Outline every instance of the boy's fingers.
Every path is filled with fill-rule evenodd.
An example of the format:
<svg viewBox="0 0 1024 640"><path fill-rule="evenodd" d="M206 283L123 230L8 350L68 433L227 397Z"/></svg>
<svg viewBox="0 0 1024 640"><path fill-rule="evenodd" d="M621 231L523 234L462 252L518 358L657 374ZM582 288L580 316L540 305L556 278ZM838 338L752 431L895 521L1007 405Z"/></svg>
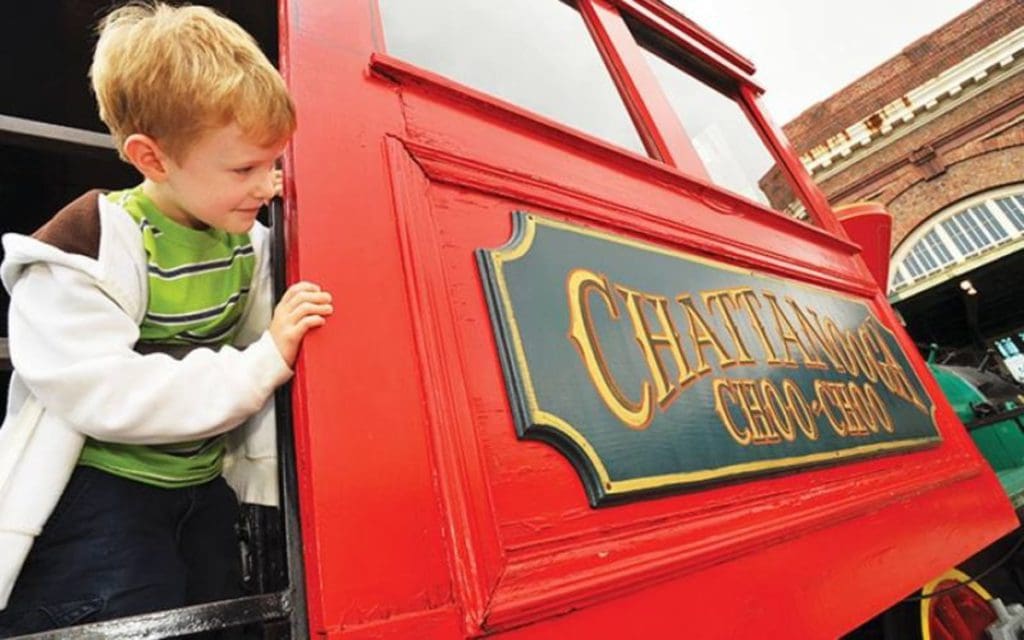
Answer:
<svg viewBox="0 0 1024 640"><path fill-rule="evenodd" d="M332 297L329 293L322 291L304 291L296 294L297 299L319 303L327 303L331 302Z"/></svg>
<svg viewBox="0 0 1024 640"><path fill-rule="evenodd" d="M324 317L317 315L309 315L302 318L299 322L298 327L304 333L306 330L324 325L327 321Z"/></svg>
<svg viewBox="0 0 1024 640"><path fill-rule="evenodd" d="M305 304L331 304L331 296L322 292L300 292L293 295L288 301L282 301L285 307L289 311L293 311Z"/></svg>
<svg viewBox="0 0 1024 640"><path fill-rule="evenodd" d="M307 299L297 298L289 302L282 311L286 316L295 320L308 313L313 313L318 312L319 307L331 307L331 305L320 302Z"/></svg>
<svg viewBox="0 0 1024 640"><path fill-rule="evenodd" d="M292 299L297 295L306 292L320 292L320 287L314 283L306 281L300 281L290 286L283 295L281 301L283 303Z"/></svg>
<svg viewBox="0 0 1024 640"><path fill-rule="evenodd" d="M289 287L289 291L293 291L297 292L304 291L320 291L321 289L318 285L312 282L308 281L299 281Z"/></svg>
<svg viewBox="0 0 1024 640"><path fill-rule="evenodd" d="M294 310L294 315L301 317L309 315L330 315L333 311L333 307L330 305L317 304L312 302L306 301L297 306Z"/></svg>
<svg viewBox="0 0 1024 640"><path fill-rule="evenodd" d="M333 314L333 306L328 304L314 304L307 312L311 314L322 315L329 315Z"/></svg>

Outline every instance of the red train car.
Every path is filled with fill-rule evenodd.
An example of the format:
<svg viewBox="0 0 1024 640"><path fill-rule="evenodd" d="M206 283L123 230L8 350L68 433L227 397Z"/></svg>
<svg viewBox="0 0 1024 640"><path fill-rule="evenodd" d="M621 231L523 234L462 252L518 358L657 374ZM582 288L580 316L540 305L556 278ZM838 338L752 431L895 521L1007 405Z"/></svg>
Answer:
<svg viewBox="0 0 1024 640"><path fill-rule="evenodd" d="M215 3L275 47L298 106L300 127L287 153L284 216L276 221L288 280L316 280L335 295L337 313L304 346L282 425L284 510L255 513L247 530L246 553L261 566L249 598L63 631L58 637L161 637L245 623L256 637L391 638L510 637L835 638L856 628L1017 526L1016 514L885 301L883 255L868 255L837 219L762 106L752 64L663 2L655 0L446 0L283 0L280 5ZM81 130L31 124L23 115L1 119L8 149L78 146L113 155ZM965 604L952 617L974 620Z"/></svg>

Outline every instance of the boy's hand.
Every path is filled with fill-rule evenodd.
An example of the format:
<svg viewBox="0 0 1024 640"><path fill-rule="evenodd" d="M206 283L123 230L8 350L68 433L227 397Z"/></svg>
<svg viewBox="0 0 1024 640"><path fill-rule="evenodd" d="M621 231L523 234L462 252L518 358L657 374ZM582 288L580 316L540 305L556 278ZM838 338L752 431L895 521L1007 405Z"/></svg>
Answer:
<svg viewBox="0 0 1024 640"><path fill-rule="evenodd" d="M283 197L283 173L281 169L273 169L274 193L274 197Z"/></svg>
<svg viewBox="0 0 1024 640"><path fill-rule="evenodd" d="M299 282L289 287L275 308L269 329L271 335L282 357L290 368L294 364L300 344L307 331L325 324L327 316L333 314L332 297L328 292L322 291L318 285L310 282Z"/></svg>

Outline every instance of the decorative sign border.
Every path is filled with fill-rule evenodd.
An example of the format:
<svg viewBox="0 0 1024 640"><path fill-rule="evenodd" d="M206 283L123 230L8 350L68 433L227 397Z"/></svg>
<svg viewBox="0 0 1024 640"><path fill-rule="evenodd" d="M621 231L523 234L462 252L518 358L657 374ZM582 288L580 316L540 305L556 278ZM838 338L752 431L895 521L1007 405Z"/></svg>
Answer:
<svg viewBox="0 0 1024 640"><path fill-rule="evenodd" d="M573 463L582 479L592 506L600 506L635 496L673 491L726 479L844 461L855 458L933 446L942 440L935 422L935 409L892 333L879 321L863 301L826 289L740 268L712 260L607 233L516 211L513 215L513 234L505 245L494 250L478 249L477 255L517 432L520 438L541 440L555 447ZM700 268L735 274L739 278L782 286L782 290L803 291L818 297L825 297L860 306L875 329L875 347L888 355L894 369L899 364L905 399L913 398L919 416L912 419L914 436L860 445L772 458L762 458L694 470L614 478L608 464L585 434L587 427L573 424L549 408L542 407L519 321L534 310L522 307L551 303L547 300L532 300L525 306L521 295L518 305L513 302L513 289L523 283L510 281L509 268L528 257L537 244L538 236L548 231L569 232L568 241L576 236L639 252L635 257L660 256L677 260L681 272L696 265ZM570 340L561 320L552 322L551 330ZM567 273L541 274L567 280ZM719 410L719 415L726 424L732 420ZM739 394L741 389L727 390L718 392ZM645 430L649 424L641 424L636 430ZM821 409L815 399L815 412ZM844 402L838 399L832 409ZM644 453L642 448L629 453ZM825 386L839 383L823 382Z"/></svg>

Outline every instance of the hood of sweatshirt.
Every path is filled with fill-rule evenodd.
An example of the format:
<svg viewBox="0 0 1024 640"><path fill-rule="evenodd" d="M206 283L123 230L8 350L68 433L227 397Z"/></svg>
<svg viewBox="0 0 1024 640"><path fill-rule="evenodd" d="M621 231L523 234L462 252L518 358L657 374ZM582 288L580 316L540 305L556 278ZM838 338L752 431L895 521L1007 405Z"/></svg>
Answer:
<svg viewBox="0 0 1024 640"><path fill-rule="evenodd" d="M93 189L71 202L30 236L12 233L4 234L2 240L5 255L0 268L0 281L10 294L26 268L37 263L58 265L82 271L93 279L99 287L133 317L141 320L147 289L146 260L139 229L126 211L106 198L103 191Z"/></svg>

